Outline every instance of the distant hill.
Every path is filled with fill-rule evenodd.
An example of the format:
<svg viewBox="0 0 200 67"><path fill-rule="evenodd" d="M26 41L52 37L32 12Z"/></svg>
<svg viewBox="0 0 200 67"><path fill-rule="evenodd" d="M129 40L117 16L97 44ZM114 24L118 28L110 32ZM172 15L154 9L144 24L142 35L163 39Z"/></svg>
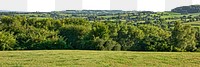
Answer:
<svg viewBox="0 0 200 67"><path fill-rule="evenodd" d="M172 12L183 13L200 13L200 5L192 5L188 6L183 6L175 8L171 10Z"/></svg>
<svg viewBox="0 0 200 67"><path fill-rule="evenodd" d="M0 12L27 12L25 11L18 11L6 10L0 10Z"/></svg>
<svg viewBox="0 0 200 67"><path fill-rule="evenodd" d="M0 10L0 12L12 12L14 11L4 10Z"/></svg>

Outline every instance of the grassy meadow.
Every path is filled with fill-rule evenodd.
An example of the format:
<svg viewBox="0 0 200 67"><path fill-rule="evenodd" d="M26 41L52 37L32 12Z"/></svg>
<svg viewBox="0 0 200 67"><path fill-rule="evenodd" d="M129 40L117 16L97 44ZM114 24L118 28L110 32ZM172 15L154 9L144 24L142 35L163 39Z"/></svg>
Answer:
<svg viewBox="0 0 200 67"><path fill-rule="evenodd" d="M193 26L194 27L200 27L200 22L198 21L199 22L195 22L183 23L185 24L189 24Z"/></svg>
<svg viewBox="0 0 200 67"><path fill-rule="evenodd" d="M199 67L200 65L200 53L194 52L141 52L121 51L92 51L72 50L38 50L36 51L1 51L0 54L0 66L3 67L53 67L57 66L69 67L142 67L146 66L171 67Z"/></svg>

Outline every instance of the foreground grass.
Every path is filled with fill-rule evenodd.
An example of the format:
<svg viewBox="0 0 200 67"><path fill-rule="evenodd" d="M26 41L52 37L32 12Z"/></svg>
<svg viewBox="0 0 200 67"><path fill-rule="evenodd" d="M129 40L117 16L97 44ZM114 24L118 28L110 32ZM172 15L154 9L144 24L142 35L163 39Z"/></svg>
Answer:
<svg viewBox="0 0 200 67"><path fill-rule="evenodd" d="M103 67L101 66L106 67L112 66L110 67L120 67L145 66L163 66L167 67L171 66L188 67L199 67L200 65L200 53L184 52L138 52L118 51L90 51L66 50L51 50L45 51L47 50L43 51L0 51L0 66L3 67L9 66L20 67L27 67L31 66L38 67L44 67L49 66L47 67L61 66L65 66L69 67L73 66L90 67Z"/></svg>

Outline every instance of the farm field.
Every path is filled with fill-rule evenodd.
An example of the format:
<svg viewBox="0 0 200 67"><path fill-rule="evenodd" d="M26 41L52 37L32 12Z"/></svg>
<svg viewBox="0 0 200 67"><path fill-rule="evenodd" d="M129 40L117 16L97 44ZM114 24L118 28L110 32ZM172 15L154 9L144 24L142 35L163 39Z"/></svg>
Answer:
<svg viewBox="0 0 200 67"><path fill-rule="evenodd" d="M93 51L73 50L37 50L35 51L1 51L0 54L0 66L3 67L11 66L16 67L31 67L29 66L38 67L47 67L52 66L50 67L61 66L74 67L78 66L85 67L131 67L146 66L150 66L169 67L199 67L200 59L200 53L194 52L141 52L121 51Z"/></svg>
<svg viewBox="0 0 200 67"><path fill-rule="evenodd" d="M194 27L199 27L200 26L200 22L198 21L199 22L195 22L183 23L185 24L189 24L193 26Z"/></svg>

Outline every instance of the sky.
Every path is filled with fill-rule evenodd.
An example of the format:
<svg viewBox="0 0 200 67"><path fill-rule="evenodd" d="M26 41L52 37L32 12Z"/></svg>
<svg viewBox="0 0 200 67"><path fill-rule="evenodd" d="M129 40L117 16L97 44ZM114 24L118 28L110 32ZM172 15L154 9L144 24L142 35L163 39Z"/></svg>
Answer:
<svg viewBox="0 0 200 67"><path fill-rule="evenodd" d="M82 0L82 9L86 9L99 10L109 10L110 8L110 0Z"/></svg>
<svg viewBox="0 0 200 67"><path fill-rule="evenodd" d="M137 5L138 3L137 10L142 11L146 10L151 11L165 11L165 0L138 0Z"/></svg>
<svg viewBox="0 0 200 67"><path fill-rule="evenodd" d="M37 11L46 12L53 11L55 8L55 0L47 0L49 1L45 0L28 0L27 3L28 3L27 6L27 11Z"/></svg>
<svg viewBox="0 0 200 67"><path fill-rule="evenodd" d="M123 10L133 10L144 11L142 10L151 11L168 11L176 7L181 6L186 6L194 4L200 4L200 0L116 0L118 1L114 0L0 0L0 10L4 10L21 11L26 11L33 12L37 11L44 12L57 11L70 9L71 10L80 10L84 9L91 10L108 10L113 9L118 10L116 9Z"/></svg>

